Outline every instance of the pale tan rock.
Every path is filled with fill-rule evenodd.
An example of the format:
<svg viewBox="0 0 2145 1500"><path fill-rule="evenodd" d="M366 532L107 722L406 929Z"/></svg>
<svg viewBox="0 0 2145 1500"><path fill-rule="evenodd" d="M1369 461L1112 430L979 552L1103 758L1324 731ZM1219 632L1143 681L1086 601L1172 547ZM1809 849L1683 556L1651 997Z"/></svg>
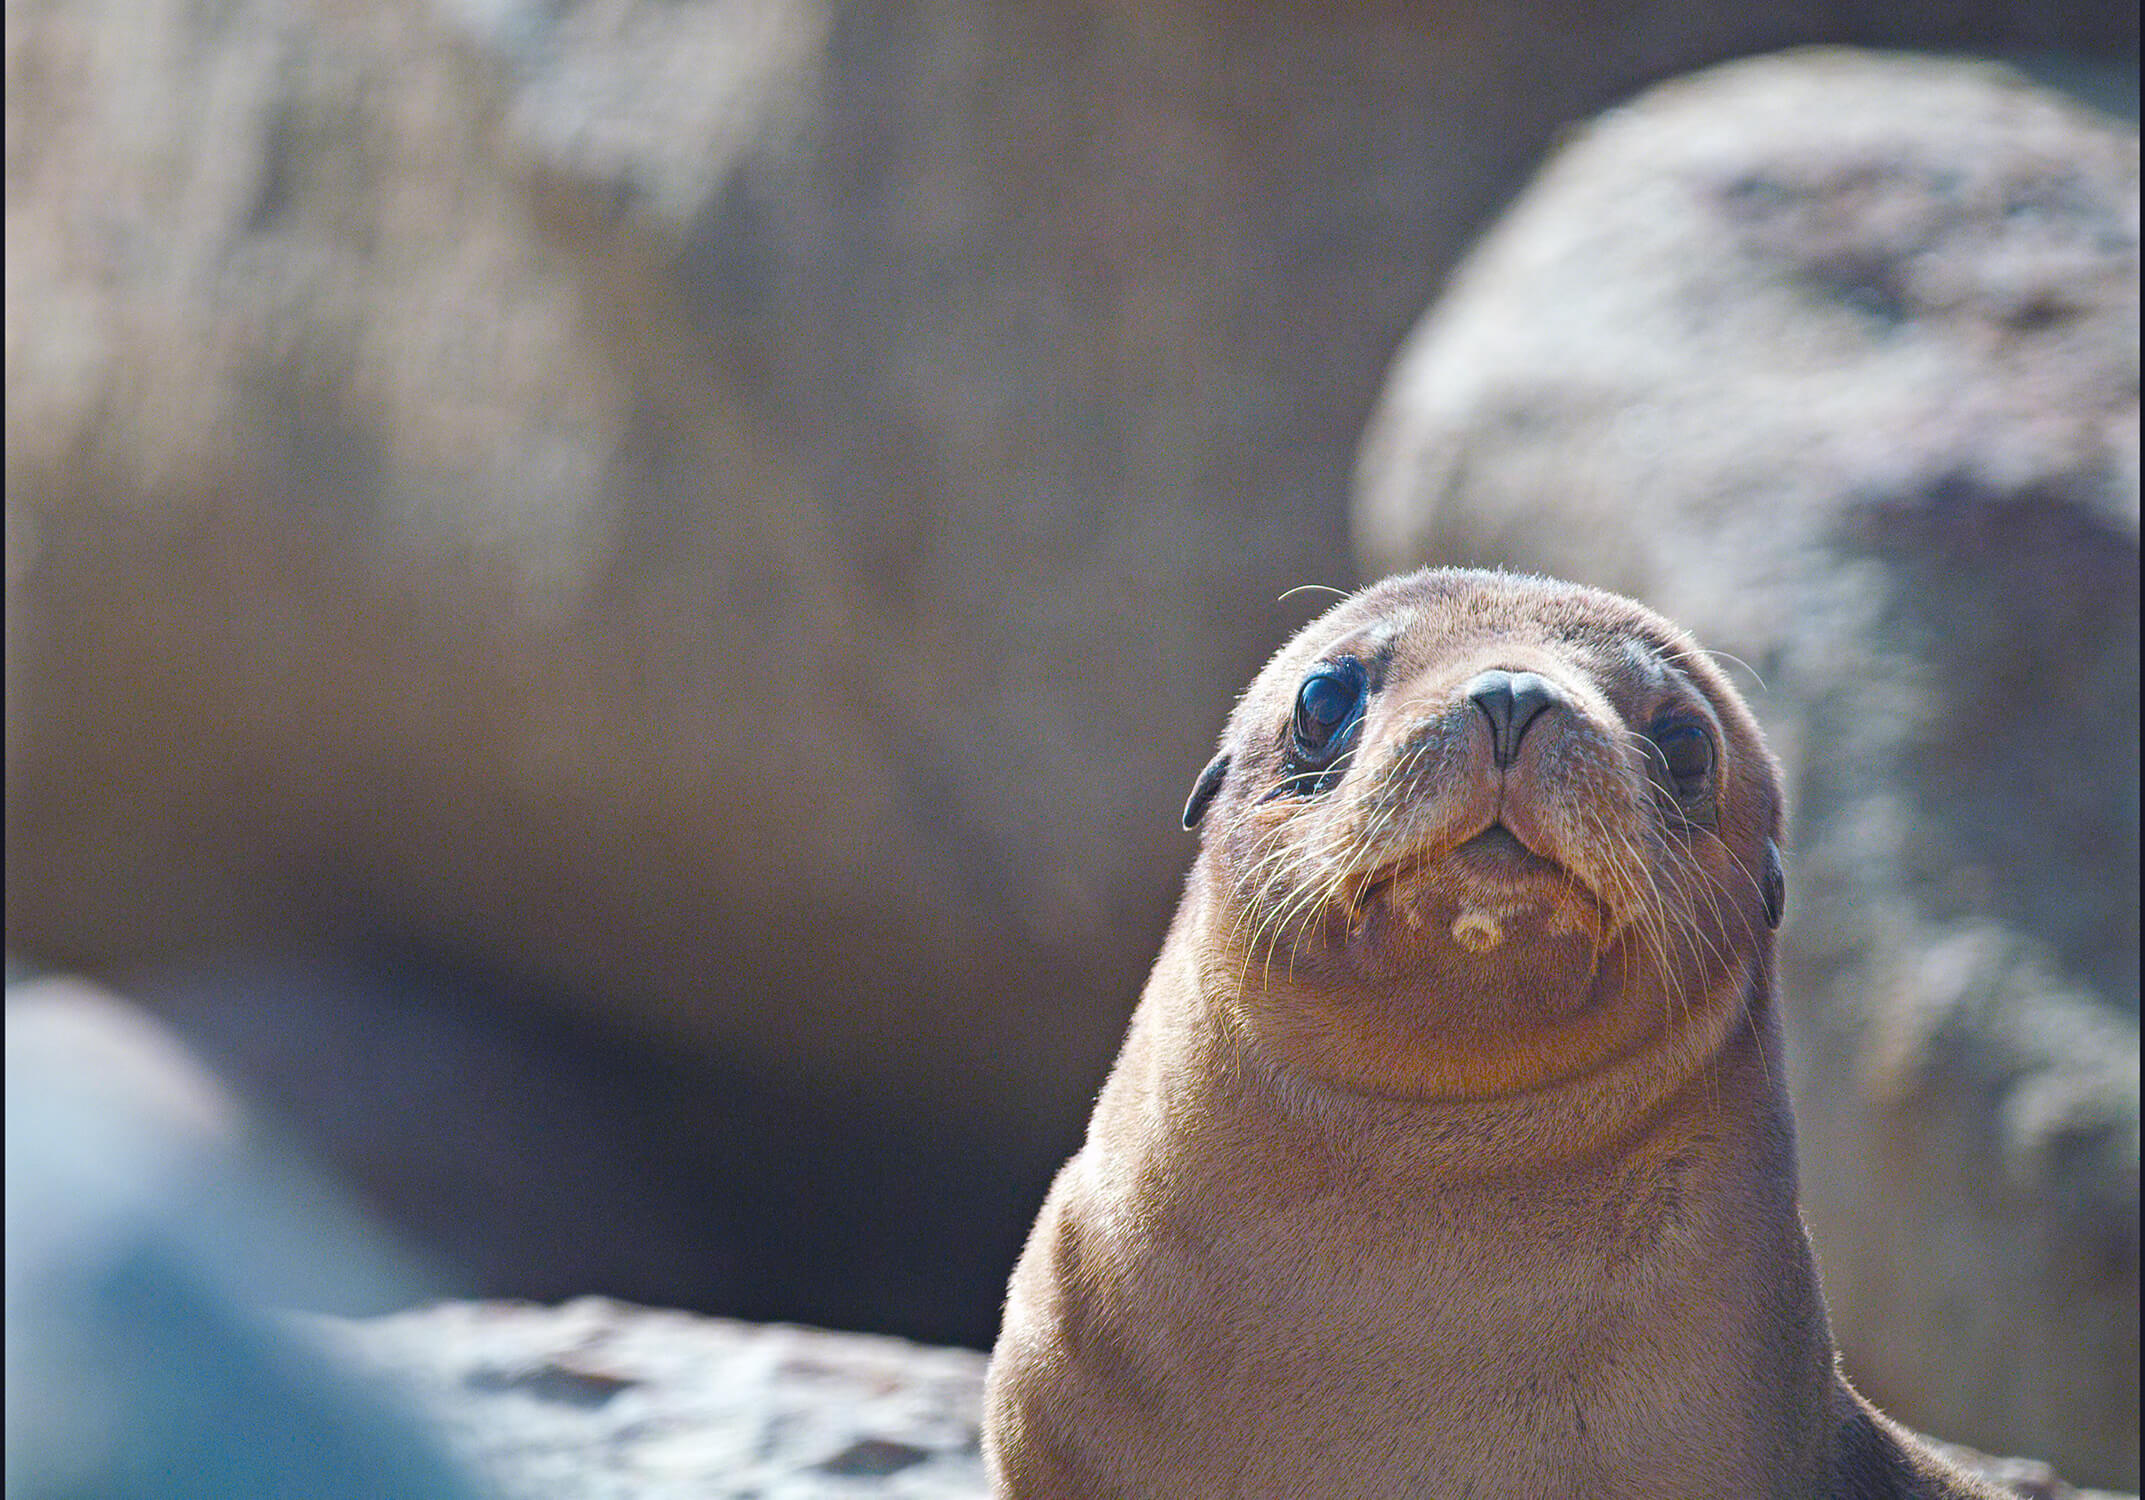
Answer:
<svg viewBox="0 0 2145 1500"><path fill-rule="evenodd" d="M1348 578L1346 465L1385 358L1467 236L1561 125L1656 75L1747 47L1835 31L2119 50L2137 25L2097 8L1732 7L1654 0L1606 19L1581 6L1338 8L1306 1L1214 8L739 0L176 5L10 0L7 11L7 924L31 953L106 972L234 943L281 948L387 930L525 974L609 1030L910 1112L1040 1182L1072 1138L1159 938L1188 854L1174 816L1235 688L1316 602L1283 590ZM987 1340L996 1287L959 1293L971 1336Z"/></svg>

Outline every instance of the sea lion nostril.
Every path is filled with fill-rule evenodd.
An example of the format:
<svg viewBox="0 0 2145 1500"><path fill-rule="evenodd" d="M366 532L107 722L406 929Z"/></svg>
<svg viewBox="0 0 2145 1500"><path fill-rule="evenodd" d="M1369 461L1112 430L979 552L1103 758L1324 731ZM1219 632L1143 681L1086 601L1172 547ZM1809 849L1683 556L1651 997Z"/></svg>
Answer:
<svg viewBox="0 0 2145 1500"><path fill-rule="evenodd" d="M1497 765L1509 766L1516 757L1519 742L1533 719L1560 699L1556 689L1539 674L1492 669L1479 674L1466 685L1464 695L1481 709L1490 722Z"/></svg>

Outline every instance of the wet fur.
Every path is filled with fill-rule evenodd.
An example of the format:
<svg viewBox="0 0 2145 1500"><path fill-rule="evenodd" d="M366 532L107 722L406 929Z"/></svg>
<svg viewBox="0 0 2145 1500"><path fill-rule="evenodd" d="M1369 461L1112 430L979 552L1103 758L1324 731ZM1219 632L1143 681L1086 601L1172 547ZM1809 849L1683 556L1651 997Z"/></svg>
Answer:
<svg viewBox="0 0 2145 1500"><path fill-rule="evenodd" d="M1871 1410L1840 1378L1796 1201L1793 1145L1772 996L1772 928L1779 914L1777 773L1740 698L1691 640L1632 602L1540 579L1435 570L1389 581L1341 603L1283 648L1243 697L1186 811L1204 837L1184 898L1082 1148L1055 1181L1014 1276L988 1382L985 1451L1000 1496L1123 1497L1994 1496ZM1315 792L1289 780L1289 717L1303 676L1339 652L1375 662L1375 688L1350 760ZM1486 667L1542 674L1565 700L1499 777L1464 684ZM1641 731L1662 711L1699 716L1719 743L1711 796L1686 807L1659 777Z"/></svg>

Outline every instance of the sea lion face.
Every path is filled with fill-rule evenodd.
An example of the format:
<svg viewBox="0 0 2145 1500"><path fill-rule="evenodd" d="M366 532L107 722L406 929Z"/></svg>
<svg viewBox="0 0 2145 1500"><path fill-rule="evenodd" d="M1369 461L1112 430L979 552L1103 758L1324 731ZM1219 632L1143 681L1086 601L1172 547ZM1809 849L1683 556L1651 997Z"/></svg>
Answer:
<svg viewBox="0 0 2145 1500"><path fill-rule="evenodd" d="M1691 1067L1717 1047L1745 1003L1764 992L1780 901L1777 775L1747 710L1723 676L1683 633L1632 601L1578 586L1510 575L1439 569L1389 580L1340 604L1285 646L1246 692L1184 815L1206 829L1195 890L1203 905L1202 990L1281 1062L1342 1086L1403 1097L1489 1097L1547 1085L1651 1048L1681 1054Z"/></svg>

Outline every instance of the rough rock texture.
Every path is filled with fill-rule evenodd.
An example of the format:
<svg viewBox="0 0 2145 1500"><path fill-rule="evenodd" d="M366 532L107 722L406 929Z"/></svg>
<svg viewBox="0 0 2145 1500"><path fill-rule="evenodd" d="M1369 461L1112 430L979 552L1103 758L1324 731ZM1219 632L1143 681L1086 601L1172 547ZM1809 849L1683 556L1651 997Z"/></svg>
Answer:
<svg viewBox="0 0 2145 1500"><path fill-rule="evenodd" d="M1733 65L1662 88L1599 121L1560 155L1474 254L1399 358L1360 456L1355 527L1366 571L1464 561L1554 572L1639 595L1751 670L1745 681L1788 772L1794 837L1782 955L1806 1207L1848 1367L1874 1398L1914 1424L1991 1449L2042 1453L2078 1477L2135 1485L2139 1469L2138 145L2134 129L2083 113L1998 71L1894 58L1813 52Z"/></svg>
<svg viewBox="0 0 2145 1500"><path fill-rule="evenodd" d="M1296 583L1346 583L1346 463L1386 355L1468 233L1561 123L1642 82L1706 60L1811 35L2126 52L2137 15L2098 4L1639 4L1100 6L1057 0L580 0L576 3L7 0L7 932L33 956L107 973L229 943L288 946L382 930L485 959L608 1025L917 1116L1023 1170L1032 1195L1068 1146L1159 938L1187 854L1174 814L1234 690L1312 603L1275 597ZM987 1339L997 1286L974 1284L937 1313L945 1333ZM666 1123L676 1138L709 1129L686 1095Z"/></svg>
<svg viewBox="0 0 2145 1500"><path fill-rule="evenodd" d="M265 1316L260 1304L368 1313L424 1295L422 1278L161 1025L129 1003L74 979L11 977L7 1003L6 1491L33 1500L93 1494L131 1500L222 1500L254 1494L413 1500L658 1500L662 1497L982 1496L978 1435L984 1356L882 1338L708 1319L588 1297L559 1307L450 1301L356 1321L307 1313ZM2046 1464L1964 1454L2041 1500L2074 1500Z"/></svg>
<svg viewBox="0 0 2145 1500"><path fill-rule="evenodd" d="M438 1419L455 1450L510 1495L581 1497L585 1500L839 1500L843 1497L982 1497L987 1493L978 1446L984 1358L976 1353L795 1327L749 1325L586 1298L555 1308L500 1303L444 1304L370 1320L305 1319L301 1327L339 1356L392 1381ZM2026 1500L2124 1500L2117 1495L2077 1490L2043 1463L1947 1448L1953 1460L1982 1469Z"/></svg>
<svg viewBox="0 0 2145 1500"><path fill-rule="evenodd" d="M984 1357L972 1351L924 1347L884 1338L702 1318L586 1297L557 1308L497 1303L446 1304L361 1322L309 1318L303 1325L334 1352L394 1381L437 1417L455 1450L512 1496L577 1496L581 1500L837 1500L841 1497L980 1497L987 1494L978 1444Z"/></svg>

